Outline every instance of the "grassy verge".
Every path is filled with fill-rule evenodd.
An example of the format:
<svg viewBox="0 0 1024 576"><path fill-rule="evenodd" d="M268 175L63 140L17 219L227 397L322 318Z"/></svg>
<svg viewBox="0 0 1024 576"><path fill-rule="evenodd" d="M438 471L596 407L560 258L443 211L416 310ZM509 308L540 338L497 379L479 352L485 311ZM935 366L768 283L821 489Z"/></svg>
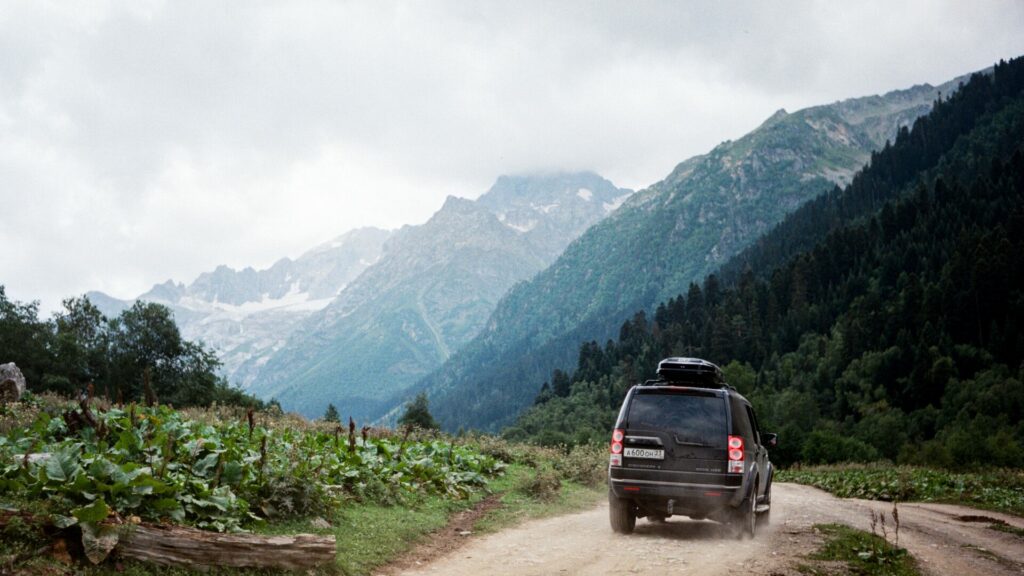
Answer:
<svg viewBox="0 0 1024 576"><path fill-rule="evenodd" d="M336 568L343 575L366 574L400 556L447 524L452 515L472 507L489 495L481 491L466 500L449 500L439 497L427 498L413 506L388 506L362 504L346 507L337 517L332 532L336 535L339 551ZM533 458L523 458L531 463L510 462L503 475L490 481L487 492L497 496L500 503L474 524L475 532L491 532L531 519L556 515L584 509L595 504L605 493L603 489L567 479L555 468L557 453L532 452Z"/></svg>
<svg viewBox="0 0 1024 576"><path fill-rule="evenodd" d="M874 464L862 465L850 464L789 469L778 473L777 481L807 484L829 491L837 496L881 500L941 502L959 504L1024 516L1024 470L1002 469L979 472L952 472L925 468Z"/></svg>
<svg viewBox="0 0 1024 576"><path fill-rule="evenodd" d="M904 549L897 547L881 537L840 524L815 525L815 529L824 535L826 539L821 549L808 557L811 563L798 565L798 570L805 574L835 574L834 570L827 563L841 563L846 565L846 573L870 576L874 575L899 576L916 576L920 573L912 556Z"/></svg>
<svg viewBox="0 0 1024 576"><path fill-rule="evenodd" d="M368 574L375 568L383 565L405 552L430 533L445 526L452 514L470 507L481 498L459 501L446 500L439 497L432 497L414 507L384 506L373 504L362 504L346 508L336 520L333 532L337 539L338 554L336 566L339 572L346 575Z"/></svg>
<svg viewBox="0 0 1024 576"><path fill-rule="evenodd" d="M510 443L491 437L477 437L460 442L505 461L506 465L503 474L489 479L485 488L472 490L466 498L454 498L449 495L420 493L403 499L401 504L389 505L369 500L349 501L325 517L330 526L324 525L311 516L271 522L257 529L260 534L316 533L336 536L338 552L335 564L310 573L320 575L336 574L351 575L367 574L397 558L448 524L453 515L473 507L489 496L496 497L500 504L474 523L473 532L491 532L531 519L571 512L593 506L606 494L603 481L606 456L605 447L578 449L571 452ZM33 574L61 574L73 570L90 576L110 573L113 568L128 576L179 576L195 573L187 569L167 568L135 562L106 563L97 567L83 564L80 553L54 554L53 538L36 528L14 525L0 535L0 574L26 569ZM227 576L276 574L267 570L238 570L222 569L211 572ZM28 508L32 502L7 502L13 508Z"/></svg>
<svg viewBox="0 0 1024 576"><path fill-rule="evenodd" d="M582 484L576 481L559 479L559 487L551 487L551 478L559 478L543 468L537 469L530 466L513 465L508 468L504 477L494 482L494 489L501 494L500 500L501 506L493 510L476 524L476 529L483 532L492 532L531 519L547 517L583 510L594 505L607 494L605 487Z"/></svg>

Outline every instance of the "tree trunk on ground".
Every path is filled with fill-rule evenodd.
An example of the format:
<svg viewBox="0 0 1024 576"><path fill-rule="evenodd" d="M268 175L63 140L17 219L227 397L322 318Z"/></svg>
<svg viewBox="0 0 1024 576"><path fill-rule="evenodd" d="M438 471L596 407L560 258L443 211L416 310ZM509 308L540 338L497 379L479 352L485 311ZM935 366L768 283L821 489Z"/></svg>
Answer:
<svg viewBox="0 0 1024 576"><path fill-rule="evenodd" d="M176 526L137 525L130 528L129 533L122 537L114 553L124 558L167 565L193 568L226 566L234 567L272 568L292 570L303 570L333 562L336 554L336 544L334 536L319 536L307 534L272 536L263 536L248 534L223 534Z"/></svg>
<svg viewBox="0 0 1024 576"><path fill-rule="evenodd" d="M105 524L124 529L112 553L122 558L200 570L219 567L242 567L266 569L305 570L334 562L336 552L335 536L321 536L306 534L267 536L248 534L228 534L205 531L187 527L146 524L134 525L121 525ZM22 511L0 510L0 529L16 518L31 525L52 527L50 518Z"/></svg>

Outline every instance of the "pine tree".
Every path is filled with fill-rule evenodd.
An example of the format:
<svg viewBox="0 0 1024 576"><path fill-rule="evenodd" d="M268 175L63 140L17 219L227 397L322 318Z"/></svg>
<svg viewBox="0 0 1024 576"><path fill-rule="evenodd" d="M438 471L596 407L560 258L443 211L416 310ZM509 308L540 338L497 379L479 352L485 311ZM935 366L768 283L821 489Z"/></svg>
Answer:
<svg viewBox="0 0 1024 576"><path fill-rule="evenodd" d="M330 403L327 408L323 417L322 416L322 420L326 422L339 423L340 419L339 413L333 403Z"/></svg>
<svg viewBox="0 0 1024 576"><path fill-rule="evenodd" d="M438 430L440 426L433 417L429 411L429 403L425 392L420 392L415 399L406 405L405 411L398 421L401 426L413 426L428 430Z"/></svg>
<svg viewBox="0 0 1024 576"><path fill-rule="evenodd" d="M552 389L555 395L561 397L565 397L569 396L572 381L569 374L557 368L553 373L552 378Z"/></svg>

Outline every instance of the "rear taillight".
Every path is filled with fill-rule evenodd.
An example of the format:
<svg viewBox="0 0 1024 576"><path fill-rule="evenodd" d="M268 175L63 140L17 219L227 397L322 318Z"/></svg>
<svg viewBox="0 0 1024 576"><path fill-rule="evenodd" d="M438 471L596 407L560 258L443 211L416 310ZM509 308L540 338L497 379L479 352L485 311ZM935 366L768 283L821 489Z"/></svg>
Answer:
<svg viewBox="0 0 1024 576"><path fill-rule="evenodd" d="M615 466L621 466L622 462L624 431L620 429L613 430L612 438L609 449L610 451L610 465Z"/></svg>
<svg viewBox="0 0 1024 576"><path fill-rule="evenodd" d="M744 442L741 436L728 436L728 440L727 444L728 450L728 473L743 473L744 469Z"/></svg>

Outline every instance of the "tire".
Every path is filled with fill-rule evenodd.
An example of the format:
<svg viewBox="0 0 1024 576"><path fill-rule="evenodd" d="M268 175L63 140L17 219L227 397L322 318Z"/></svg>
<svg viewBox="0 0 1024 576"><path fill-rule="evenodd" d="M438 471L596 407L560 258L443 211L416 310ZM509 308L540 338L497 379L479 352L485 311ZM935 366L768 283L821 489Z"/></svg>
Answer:
<svg viewBox="0 0 1024 576"><path fill-rule="evenodd" d="M631 534L634 529L636 521L636 516L632 502L628 500L618 498L609 490L609 514L611 527L614 532L622 534Z"/></svg>
<svg viewBox="0 0 1024 576"><path fill-rule="evenodd" d="M757 516L757 524L763 526L767 526L770 524L771 504L771 483L769 482L764 498L764 502L769 508Z"/></svg>
<svg viewBox="0 0 1024 576"><path fill-rule="evenodd" d="M752 538L755 536L757 520L756 507L756 484L756 480L751 495L744 500L736 514L734 527L737 539L742 539L746 537Z"/></svg>

